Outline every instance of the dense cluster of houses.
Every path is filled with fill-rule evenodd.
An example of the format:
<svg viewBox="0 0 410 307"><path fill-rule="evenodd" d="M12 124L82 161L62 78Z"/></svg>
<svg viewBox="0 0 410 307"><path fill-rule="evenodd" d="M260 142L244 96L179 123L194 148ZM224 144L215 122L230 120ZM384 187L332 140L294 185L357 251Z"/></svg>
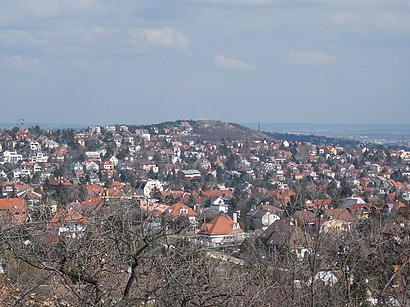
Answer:
<svg viewBox="0 0 410 307"><path fill-rule="evenodd" d="M195 133L192 122L180 121L165 125L155 125L141 129L123 125L97 126L81 131L67 130L47 131L36 128L24 129L0 130L0 213L3 221L22 223L35 219L34 210L46 207L48 214L48 229L54 229L58 235L74 237L86 231L87 216L92 215L91 207L120 200L137 201L142 209L158 217L185 217L189 220L194 241L218 246L242 241L249 231L257 233L267 245L279 247L283 244L285 224L294 230L287 231L298 254L302 255L309 250L309 240L297 239L305 236L302 226L320 227L321 231L348 231L353 220L375 214L393 215L410 202L410 151L363 145L341 147L336 144L316 145L306 142L292 142L266 139L252 140L223 139L217 142L208 141ZM298 241L306 242L303 246Z"/></svg>

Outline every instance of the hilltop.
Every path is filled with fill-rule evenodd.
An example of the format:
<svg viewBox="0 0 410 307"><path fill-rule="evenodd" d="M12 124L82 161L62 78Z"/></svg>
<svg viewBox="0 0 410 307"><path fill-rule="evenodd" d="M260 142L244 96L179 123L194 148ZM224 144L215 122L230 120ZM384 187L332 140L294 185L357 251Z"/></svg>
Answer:
<svg viewBox="0 0 410 307"><path fill-rule="evenodd" d="M214 141L219 140L223 138L230 139L254 140L267 139L272 139L268 135L235 123L228 123L220 121L214 120L199 120L191 122L191 125L193 129L193 133L200 135L202 138Z"/></svg>
<svg viewBox="0 0 410 307"><path fill-rule="evenodd" d="M181 125L181 123L188 123L192 129L190 136L194 135L204 140L213 141L219 141L224 138L226 139L251 141L255 140L272 139L272 137L266 134L244 126L234 123L228 123L217 120L178 120L176 121L170 121L157 124L136 126L130 126L130 130L137 129L146 129L150 131L154 130L156 128L160 129L169 128Z"/></svg>

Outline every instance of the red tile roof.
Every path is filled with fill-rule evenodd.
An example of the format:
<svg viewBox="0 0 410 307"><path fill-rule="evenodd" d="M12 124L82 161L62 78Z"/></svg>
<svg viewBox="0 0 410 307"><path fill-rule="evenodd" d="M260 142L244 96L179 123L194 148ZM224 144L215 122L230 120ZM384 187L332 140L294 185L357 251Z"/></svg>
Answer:
<svg viewBox="0 0 410 307"><path fill-rule="evenodd" d="M93 184L89 184L86 186L87 192L87 194L92 197L97 196L104 190L104 187L103 187L99 185Z"/></svg>
<svg viewBox="0 0 410 307"><path fill-rule="evenodd" d="M209 190L202 193L203 196L206 197L217 197L221 196L226 197L233 197L234 191L234 189L223 189L221 190Z"/></svg>
<svg viewBox="0 0 410 307"><path fill-rule="evenodd" d="M68 223L74 223L78 222L87 223L87 222L83 215L77 211L71 208L67 210L65 209L60 209L56 212L48 225L48 228L60 227L63 222Z"/></svg>
<svg viewBox="0 0 410 307"><path fill-rule="evenodd" d="M242 233L243 231L240 227L239 223L235 223L232 218L225 214L221 214L216 217L209 223L204 223L201 227L198 233L198 234L207 235L227 235L231 234Z"/></svg>
<svg viewBox="0 0 410 307"><path fill-rule="evenodd" d="M23 223L27 220L26 219L27 208L25 203L22 199L18 198L1 198L0 201L0 214L5 213L2 215L6 218L10 218L13 222L19 223Z"/></svg>
<svg viewBox="0 0 410 307"><path fill-rule="evenodd" d="M176 203L174 204L164 211L163 215L176 217L181 216L197 216L197 214L196 212L186 205L182 203Z"/></svg>
<svg viewBox="0 0 410 307"><path fill-rule="evenodd" d="M99 205L103 203L104 201L104 199L95 197L91 197L86 199L81 202L80 201L80 206L85 208L88 207L94 207Z"/></svg>

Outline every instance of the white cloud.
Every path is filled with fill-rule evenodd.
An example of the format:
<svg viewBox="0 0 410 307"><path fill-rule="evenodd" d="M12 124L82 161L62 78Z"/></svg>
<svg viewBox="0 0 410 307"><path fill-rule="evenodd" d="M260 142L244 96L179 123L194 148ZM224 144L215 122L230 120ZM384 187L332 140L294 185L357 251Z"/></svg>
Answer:
<svg viewBox="0 0 410 307"><path fill-rule="evenodd" d="M247 63L237 59L228 58L221 54L219 54L214 56L214 61L217 66L221 68L227 69L240 70L255 70L255 66L249 63Z"/></svg>
<svg viewBox="0 0 410 307"><path fill-rule="evenodd" d="M144 53L148 50L150 46L158 46L167 48L184 50L189 48L189 41L183 33L179 30L167 27L163 28L136 28L128 29L127 32L129 36L129 42L132 46L135 52Z"/></svg>
<svg viewBox="0 0 410 307"><path fill-rule="evenodd" d="M287 61L293 64L309 65L322 64L331 64L336 62L336 57L330 54L320 51L296 51L296 52L289 53L291 54L287 57Z"/></svg>
<svg viewBox="0 0 410 307"><path fill-rule="evenodd" d="M28 58L16 55L15 57L14 55L10 64L11 67L17 70L23 70L28 72L37 73L45 73L47 70L47 66L38 59L36 58Z"/></svg>
<svg viewBox="0 0 410 307"><path fill-rule="evenodd" d="M180 30L174 29L167 27L162 28L147 28L143 29L146 38L149 44L158 45L169 48L186 49L189 47L189 41L185 36Z"/></svg>

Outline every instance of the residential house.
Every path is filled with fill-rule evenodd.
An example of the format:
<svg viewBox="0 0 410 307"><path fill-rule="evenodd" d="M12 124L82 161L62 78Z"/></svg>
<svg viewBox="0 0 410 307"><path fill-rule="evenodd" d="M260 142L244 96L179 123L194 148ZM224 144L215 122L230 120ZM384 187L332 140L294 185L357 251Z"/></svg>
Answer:
<svg viewBox="0 0 410 307"><path fill-rule="evenodd" d="M330 198L326 198L322 199L308 200L305 202L305 207L307 210L314 211L320 209L325 209L329 207L332 203L332 199Z"/></svg>
<svg viewBox="0 0 410 307"><path fill-rule="evenodd" d="M391 201L387 201L383 209L383 213L386 214L393 214L397 212L400 208L404 208L407 206L404 203L397 200L389 200Z"/></svg>
<svg viewBox="0 0 410 307"><path fill-rule="evenodd" d="M230 201L230 199L223 197L220 196L218 197L212 201L211 200L210 209L215 211L219 213L220 212L227 213L229 209Z"/></svg>
<svg viewBox="0 0 410 307"><path fill-rule="evenodd" d="M30 145L30 150L32 151L36 151L41 150L41 146L39 142L35 141L31 141L29 147Z"/></svg>
<svg viewBox="0 0 410 307"><path fill-rule="evenodd" d="M194 179L199 178L201 177L201 173L197 170L193 169L189 170L181 170L179 173L182 178L187 179Z"/></svg>
<svg viewBox="0 0 410 307"><path fill-rule="evenodd" d="M273 223L262 233L261 237L262 241L266 244L275 255L279 255L287 249L294 253L301 259L305 256L306 253L310 253L313 246L313 239L297 225L296 220L287 218L285 219L278 220Z"/></svg>
<svg viewBox="0 0 410 307"><path fill-rule="evenodd" d="M76 203L73 207L74 209L79 211L79 212L84 214L85 212L90 213L94 212L99 206L101 206L105 205L106 201L107 200L99 197L87 197L82 201L78 203Z"/></svg>
<svg viewBox="0 0 410 307"><path fill-rule="evenodd" d="M37 163L33 162L24 162L26 163L22 163L22 167L23 165L25 169L29 169L32 174L34 174L42 171L42 167Z"/></svg>
<svg viewBox="0 0 410 307"><path fill-rule="evenodd" d="M94 184L88 184L86 185L87 195L90 197L94 197L102 195L103 191L104 191L104 187L100 185Z"/></svg>
<svg viewBox="0 0 410 307"><path fill-rule="evenodd" d="M162 215L168 208L169 210L169 206L159 203L154 200L150 199L148 200L144 199L140 199L139 202L140 208L146 213L150 213L151 215L158 216Z"/></svg>
<svg viewBox="0 0 410 307"><path fill-rule="evenodd" d="M210 222L202 224L200 229L197 234L196 238L203 241L215 244L227 244L241 242L243 241L244 235L243 231L238 223L236 213L231 219L226 213L221 213Z"/></svg>
<svg viewBox="0 0 410 307"><path fill-rule="evenodd" d="M0 219L3 223L5 222L21 224L26 222L27 216L28 211L25 203L23 199L17 198L0 198Z"/></svg>
<svg viewBox="0 0 410 307"><path fill-rule="evenodd" d="M86 157L87 155L88 160L93 161L100 163L101 161L101 155L100 155L101 153L97 151L87 151L89 152L85 152Z"/></svg>
<svg viewBox="0 0 410 307"><path fill-rule="evenodd" d="M49 149L53 149L57 147L59 147L59 143L56 142L52 140L48 140L48 139L43 142L44 147Z"/></svg>
<svg viewBox="0 0 410 307"><path fill-rule="evenodd" d="M31 155L31 162L38 163L43 163L48 161L49 157L46 153L42 152L39 151L34 154Z"/></svg>
<svg viewBox="0 0 410 307"><path fill-rule="evenodd" d="M159 172L159 168L157 164L155 162L147 161L146 162L142 162L141 165L142 169L148 172L152 171L153 173L157 173Z"/></svg>
<svg viewBox="0 0 410 307"><path fill-rule="evenodd" d="M65 209L60 209L56 212L47 226L47 228L57 231L58 235L71 238L75 238L84 234L86 227L87 221L82 214L75 210L71 208L67 210Z"/></svg>
<svg viewBox="0 0 410 307"><path fill-rule="evenodd" d="M13 177L17 179L20 178L31 178L33 174L32 173L30 169L24 168L17 168L13 170Z"/></svg>
<svg viewBox="0 0 410 307"><path fill-rule="evenodd" d="M16 151L7 150L3 152L3 158L4 162L10 163L14 164L19 162L19 161L23 160L23 156L22 155L17 153L17 151Z"/></svg>
<svg viewBox="0 0 410 307"><path fill-rule="evenodd" d="M136 185L137 192L141 195L141 194L146 198L152 198L153 194L153 192L157 190L157 191L161 192L163 191L163 187L162 183L158 180L147 180L149 181L145 181L137 182Z"/></svg>
<svg viewBox="0 0 410 307"><path fill-rule="evenodd" d="M64 161L67 154L68 150L66 147L62 146L59 146L54 148L52 153L49 156L51 161L60 163Z"/></svg>
<svg viewBox="0 0 410 307"><path fill-rule="evenodd" d="M246 214L248 220L251 228L252 229L257 230L255 229L260 229L264 230L274 222L280 219L283 212L283 210L273 206L269 205L262 205L260 208L252 210Z"/></svg>
<svg viewBox="0 0 410 307"><path fill-rule="evenodd" d="M182 203L175 203L167 208L162 214L164 216L175 217L173 218L180 217L187 217L189 221L192 225L196 223L197 213L189 207L186 205Z"/></svg>
<svg viewBox="0 0 410 307"><path fill-rule="evenodd" d="M106 132L115 133L116 131L116 126L114 125L109 125L105 127Z"/></svg>
<svg viewBox="0 0 410 307"><path fill-rule="evenodd" d="M32 210L34 207L35 206L39 205L42 198L43 197L42 194L35 192L33 188L31 187L27 189L19 192L17 194L18 198L22 199L24 201L28 204L28 207Z"/></svg>
<svg viewBox="0 0 410 307"><path fill-rule="evenodd" d="M349 231L353 221L353 217L347 209L341 208L335 209L328 209L323 212L323 216L324 220L321 223L321 231L327 232L334 231Z"/></svg>
<svg viewBox="0 0 410 307"><path fill-rule="evenodd" d="M74 162L69 165L69 170L73 171L76 176L76 178L79 178L84 175L84 168L82 164L78 162Z"/></svg>
<svg viewBox="0 0 410 307"><path fill-rule="evenodd" d="M85 166L85 167L87 171L98 172L100 168L98 164L96 162L92 161L88 161L90 160L84 162Z"/></svg>
<svg viewBox="0 0 410 307"><path fill-rule="evenodd" d="M293 191L287 188L279 188L271 192L270 196L271 196L276 200L277 204L281 206L286 207L289 202L291 201L291 197L296 195L297 194Z"/></svg>
<svg viewBox="0 0 410 307"><path fill-rule="evenodd" d="M92 134L101 134L101 127L99 126L92 126L94 127L89 127L89 132Z"/></svg>
<svg viewBox="0 0 410 307"><path fill-rule="evenodd" d="M11 195L16 192L15 191L14 182L0 182L0 190L1 194L3 197L7 197Z"/></svg>
<svg viewBox="0 0 410 307"><path fill-rule="evenodd" d="M233 197L234 191L234 189L228 188L221 188L219 189L213 189L205 191L202 193L203 197L211 198L214 197L220 197L229 198Z"/></svg>
<svg viewBox="0 0 410 307"><path fill-rule="evenodd" d="M101 165L101 172L104 176L105 175L110 178L113 176L114 172L114 165L111 161L107 160L108 161L104 161Z"/></svg>
<svg viewBox="0 0 410 307"><path fill-rule="evenodd" d="M118 164L119 162L119 161L117 157L115 156L111 156L108 160L112 163L115 168Z"/></svg>
<svg viewBox="0 0 410 307"><path fill-rule="evenodd" d="M74 162L72 163L68 166L68 169L71 171L83 170L84 168L82 164L78 162Z"/></svg>
<svg viewBox="0 0 410 307"><path fill-rule="evenodd" d="M342 203L340 207L343 208L348 208L352 206L352 205L359 204L365 204L365 202L362 198L358 197L349 197L351 198L346 198Z"/></svg>

